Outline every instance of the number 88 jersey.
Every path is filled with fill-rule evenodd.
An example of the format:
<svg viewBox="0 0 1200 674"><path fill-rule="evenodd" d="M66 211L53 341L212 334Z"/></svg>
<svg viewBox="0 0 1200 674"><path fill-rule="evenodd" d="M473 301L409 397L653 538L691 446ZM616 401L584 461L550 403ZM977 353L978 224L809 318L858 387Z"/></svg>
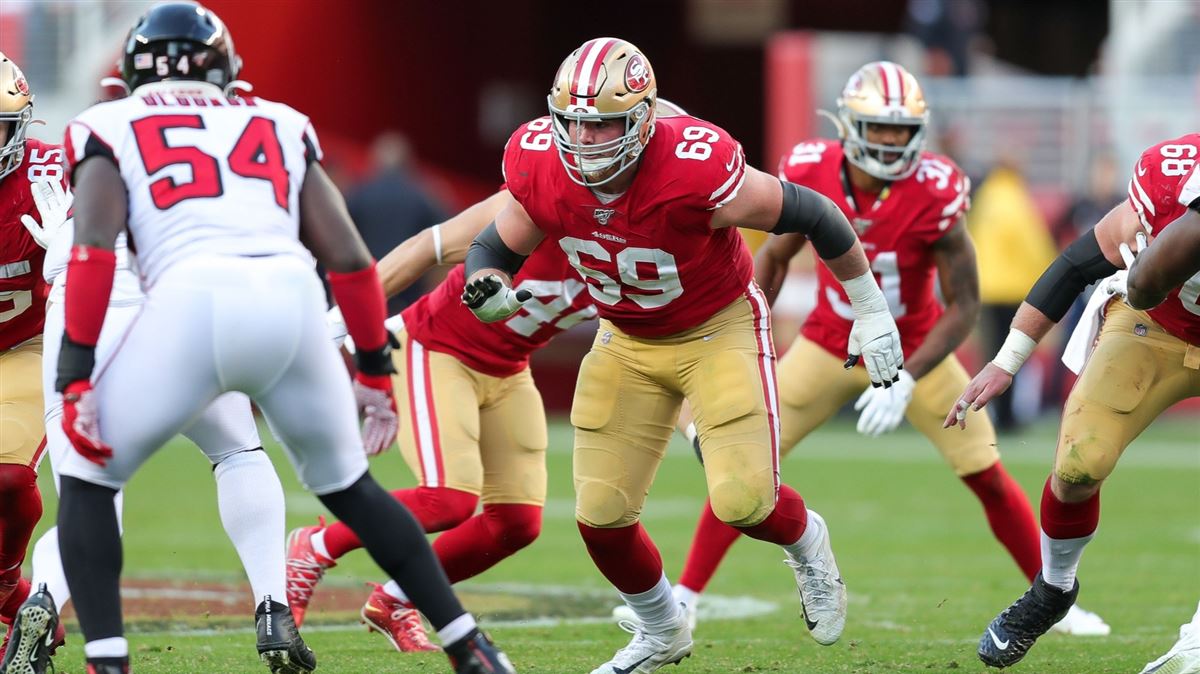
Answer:
<svg viewBox="0 0 1200 674"><path fill-rule="evenodd" d="M1144 229L1152 235L1157 235L1190 207L1200 209L1200 173L1196 169L1200 147L1200 134L1193 133L1149 147L1140 157L1129 184L1128 199ZM1162 304L1146 312L1160 325L1171 334L1193 345L1200 345L1200 273L1169 294Z"/></svg>
<svg viewBox="0 0 1200 674"><path fill-rule="evenodd" d="M642 154L636 176L628 190L611 201L603 201L589 189L571 180L553 146L550 117L539 118L519 127L506 145L503 167L508 188L539 229L557 243L586 284L600 316L630 335L652 338L675 334L696 327L745 294L752 281L753 265L748 249L736 228L710 229L713 212L736 196L746 175L742 147L721 128L689 115L656 119L652 136Z"/></svg>
<svg viewBox="0 0 1200 674"><path fill-rule="evenodd" d="M321 159L320 147L308 118L288 106L256 97L228 98L215 85L189 81L166 81L143 85L126 98L94 105L68 124L65 142L70 170L90 157L105 157L118 167L128 193L129 250L135 251L144 287L175 261L195 254L262 255L290 253L312 259L298 241L299 195L309 163Z"/></svg>

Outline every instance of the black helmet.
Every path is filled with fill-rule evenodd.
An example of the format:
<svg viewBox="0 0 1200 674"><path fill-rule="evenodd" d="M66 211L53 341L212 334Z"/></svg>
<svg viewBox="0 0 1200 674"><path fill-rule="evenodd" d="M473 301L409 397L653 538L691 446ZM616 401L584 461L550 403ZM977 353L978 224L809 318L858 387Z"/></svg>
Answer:
<svg viewBox="0 0 1200 674"><path fill-rule="evenodd" d="M235 52L233 41L222 21L211 11L196 2L164 2L151 8L132 28L126 41L120 75L132 91L143 84L164 80L191 80L207 82L224 89L236 78L242 62Z"/></svg>

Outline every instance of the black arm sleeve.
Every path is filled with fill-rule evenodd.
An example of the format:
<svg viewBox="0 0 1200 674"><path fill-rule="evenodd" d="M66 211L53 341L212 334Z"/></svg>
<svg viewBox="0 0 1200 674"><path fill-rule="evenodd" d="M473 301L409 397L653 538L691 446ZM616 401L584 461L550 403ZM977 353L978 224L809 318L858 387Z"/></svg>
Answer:
<svg viewBox="0 0 1200 674"><path fill-rule="evenodd" d="M781 180L783 191L783 202L780 218L771 233L780 234L797 232L804 234L812 243L814 248L822 259L833 259L847 252L858 239L844 215L830 199L812 190Z"/></svg>
<svg viewBox="0 0 1200 674"><path fill-rule="evenodd" d="M1107 260L1101 250L1093 229L1089 230L1066 248L1045 271L1029 292L1026 301L1056 323L1061 320L1080 293L1090 284L1115 273L1119 268Z"/></svg>
<svg viewBox="0 0 1200 674"><path fill-rule="evenodd" d="M481 269L492 268L501 270L514 277L527 258L511 250L504 242L500 236L493 221L474 239L468 249L464 265L465 274L468 279L477 271Z"/></svg>

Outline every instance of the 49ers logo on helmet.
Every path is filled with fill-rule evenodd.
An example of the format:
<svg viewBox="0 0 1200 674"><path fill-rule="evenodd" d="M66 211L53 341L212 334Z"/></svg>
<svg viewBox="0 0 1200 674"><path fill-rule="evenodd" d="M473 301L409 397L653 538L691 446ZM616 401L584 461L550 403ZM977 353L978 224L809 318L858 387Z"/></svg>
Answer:
<svg viewBox="0 0 1200 674"><path fill-rule="evenodd" d="M14 80L14 85L18 93L23 96L27 96L31 93L26 79L20 75Z"/></svg>
<svg viewBox="0 0 1200 674"><path fill-rule="evenodd" d="M651 75L649 68L641 54L634 54L632 58L628 62L625 73L625 79L626 87L632 92L640 92L646 89L650 83Z"/></svg>

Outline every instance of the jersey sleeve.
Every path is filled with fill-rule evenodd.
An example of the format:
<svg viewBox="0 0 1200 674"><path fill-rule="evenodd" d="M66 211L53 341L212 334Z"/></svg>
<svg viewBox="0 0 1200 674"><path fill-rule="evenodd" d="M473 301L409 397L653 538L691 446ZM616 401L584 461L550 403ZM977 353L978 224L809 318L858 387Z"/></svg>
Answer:
<svg viewBox="0 0 1200 674"><path fill-rule="evenodd" d="M674 141L674 156L679 160L704 208L708 210L716 210L736 198L745 180L747 168L742 145L720 127L694 118L686 118L690 123L680 126Z"/></svg>
<svg viewBox="0 0 1200 674"><path fill-rule="evenodd" d="M949 231L960 218L965 217L970 208L970 198L971 184L969 177L948 157L930 154L923 157L918 167L916 177L924 186L930 200L928 221L934 224L934 234L936 239Z"/></svg>
<svg viewBox="0 0 1200 674"><path fill-rule="evenodd" d="M1194 169L1196 146L1179 142L1193 137L1186 137L1175 141L1169 141L1152 146L1142 153L1134 167L1128 187L1128 199L1145 231L1151 232L1158 214L1170 211L1186 199L1183 190L1191 180L1181 181L1180 176L1188 170ZM1200 194L1193 190L1192 202Z"/></svg>
<svg viewBox="0 0 1200 674"><path fill-rule="evenodd" d="M546 116L529 121L517 128L506 143L502 163L502 175L508 190L518 202L525 206L533 193L533 167L544 153L555 153L550 117Z"/></svg>
<svg viewBox="0 0 1200 674"><path fill-rule="evenodd" d="M789 153L782 156L779 162L777 174L780 179L797 184L811 187L813 176L819 167L832 153L826 153L834 143L823 139L814 139L795 144Z"/></svg>
<svg viewBox="0 0 1200 674"><path fill-rule="evenodd" d="M119 161L114 149L119 142L117 129L106 129L104 117L96 112L97 108L93 107L85 111L68 123L64 137L64 148L66 156L66 171L70 183L74 185L74 173L77 166L90 157L103 157L119 167Z"/></svg>
<svg viewBox="0 0 1200 674"><path fill-rule="evenodd" d="M1183 182L1181 183L1178 198L1178 202L1182 205L1193 210L1200 212L1200 170L1198 170L1199 164L1195 164L1189 171Z"/></svg>
<svg viewBox="0 0 1200 674"><path fill-rule="evenodd" d="M305 149L305 162L310 165L315 162L320 163L323 159L323 151L314 127L309 119L305 118L303 127L302 138Z"/></svg>

